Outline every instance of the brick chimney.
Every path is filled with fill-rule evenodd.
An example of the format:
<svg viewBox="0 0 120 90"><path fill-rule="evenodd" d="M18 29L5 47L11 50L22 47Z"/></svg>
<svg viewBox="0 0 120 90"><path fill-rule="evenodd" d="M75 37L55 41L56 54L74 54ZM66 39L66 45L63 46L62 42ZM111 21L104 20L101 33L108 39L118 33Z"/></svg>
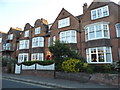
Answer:
<svg viewBox="0 0 120 90"><path fill-rule="evenodd" d="M83 8L83 15L86 11L88 7L87 4L87 3L84 3Z"/></svg>

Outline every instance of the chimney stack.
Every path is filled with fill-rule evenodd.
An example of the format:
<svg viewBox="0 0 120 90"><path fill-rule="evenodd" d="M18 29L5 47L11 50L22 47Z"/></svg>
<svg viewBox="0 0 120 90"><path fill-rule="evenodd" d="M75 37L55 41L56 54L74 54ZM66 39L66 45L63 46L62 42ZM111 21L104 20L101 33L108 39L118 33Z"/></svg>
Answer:
<svg viewBox="0 0 120 90"><path fill-rule="evenodd" d="M83 15L86 11L88 7L87 4L87 3L84 3L83 8Z"/></svg>

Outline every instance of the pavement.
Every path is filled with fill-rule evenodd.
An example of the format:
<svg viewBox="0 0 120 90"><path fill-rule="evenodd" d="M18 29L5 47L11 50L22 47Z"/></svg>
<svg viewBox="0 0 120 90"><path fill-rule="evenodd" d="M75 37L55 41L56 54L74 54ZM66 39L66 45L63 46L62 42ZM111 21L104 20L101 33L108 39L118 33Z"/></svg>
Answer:
<svg viewBox="0 0 120 90"><path fill-rule="evenodd" d="M18 75L14 74L2 73L2 78L10 79L19 81L32 83L35 84L43 85L55 88L118 88L118 86L114 86L102 84L100 84L89 82L85 83L81 83L77 81L73 81L61 79L51 78L37 76L25 75Z"/></svg>

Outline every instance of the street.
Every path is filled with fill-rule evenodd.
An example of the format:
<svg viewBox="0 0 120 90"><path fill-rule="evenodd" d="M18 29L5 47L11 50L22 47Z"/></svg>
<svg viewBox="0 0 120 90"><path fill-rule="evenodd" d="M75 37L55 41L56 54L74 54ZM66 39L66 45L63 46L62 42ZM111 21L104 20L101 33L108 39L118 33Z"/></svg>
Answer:
<svg viewBox="0 0 120 90"><path fill-rule="evenodd" d="M50 88L50 87L36 84L34 84L26 82L19 81L7 79L5 79L3 77L2 82L2 88Z"/></svg>

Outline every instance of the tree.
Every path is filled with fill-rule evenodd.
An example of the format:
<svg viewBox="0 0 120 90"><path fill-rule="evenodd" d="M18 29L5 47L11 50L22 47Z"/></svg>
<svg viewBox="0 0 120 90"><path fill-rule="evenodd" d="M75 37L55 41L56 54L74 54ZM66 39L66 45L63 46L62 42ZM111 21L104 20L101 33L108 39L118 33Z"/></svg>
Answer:
<svg viewBox="0 0 120 90"><path fill-rule="evenodd" d="M79 59L82 58L83 60L83 57L80 57L78 53L74 52L76 51L72 49L69 44L63 42L57 41L55 41L55 44L51 45L49 48L50 52L54 55L55 65L56 63L55 68L58 72L59 71L61 70L61 66L63 61L66 60L70 59L71 58Z"/></svg>

